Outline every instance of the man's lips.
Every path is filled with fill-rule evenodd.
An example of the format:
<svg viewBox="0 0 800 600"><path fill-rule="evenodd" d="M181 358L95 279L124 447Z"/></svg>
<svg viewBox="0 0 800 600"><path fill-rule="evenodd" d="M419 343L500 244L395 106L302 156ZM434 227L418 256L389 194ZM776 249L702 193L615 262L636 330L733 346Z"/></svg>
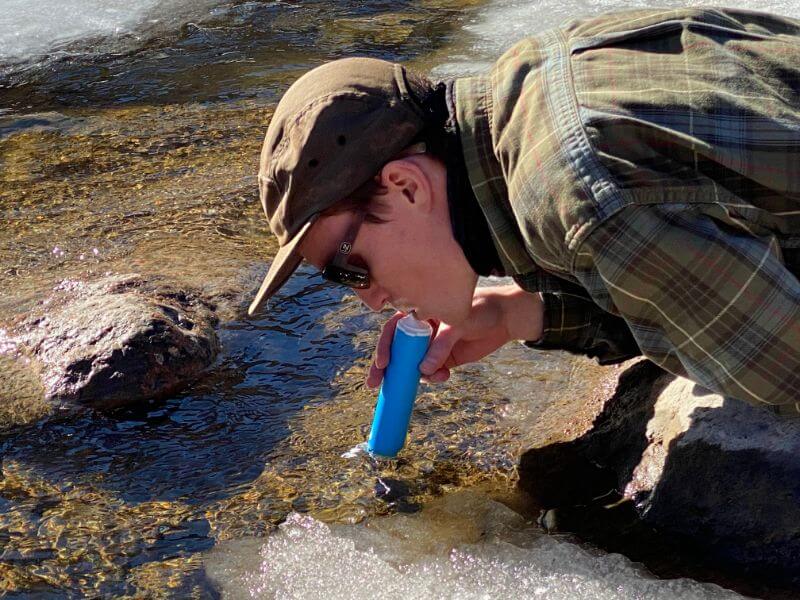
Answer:
<svg viewBox="0 0 800 600"><path fill-rule="evenodd" d="M402 300L393 301L395 300L389 302L390 306L392 306L396 310L401 311L406 313L410 312L416 309L409 303Z"/></svg>
<svg viewBox="0 0 800 600"><path fill-rule="evenodd" d="M418 315L418 312L416 308L409 306L401 306L399 307L394 307L396 310L405 313L405 314L409 314L413 312Z"/></svg>

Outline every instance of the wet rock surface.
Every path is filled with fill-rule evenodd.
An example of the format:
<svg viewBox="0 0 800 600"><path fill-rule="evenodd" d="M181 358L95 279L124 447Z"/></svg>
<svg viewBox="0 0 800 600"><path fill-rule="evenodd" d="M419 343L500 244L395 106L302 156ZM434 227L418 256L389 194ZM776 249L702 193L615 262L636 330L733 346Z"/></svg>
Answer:
<svg viewBox="0 0 800 600"><path fill-rule="evenodd" d="M217 323L214 306L193 293L177 289L162 281L145 279L135 274L108 276L89 283L66 281L23 320L10 328L9 338L16 348L21 360L30 359L31 368L39 371L45 400L56 403L68 402L110 409L175 393L212 363L219 350L219 343L214 328Z"/></svg>
<svg viewBox="0 0 800 600"><path fill-rule="evenodd" d="M646 360L630 366L620 377L616 392L608 398L591 428L578 438L527 450L520 460L520 484L542 508L558 509L547 518L565 517L574 521L577 505L596 522L624 509L636 515L639 527L693 551L711 564L743 574L774 578L795 587L800 581L800 419L779 416L770 410L713 394L690 381L667 374ZM599 535L600 539L614 536L613 528Z"/></svg>

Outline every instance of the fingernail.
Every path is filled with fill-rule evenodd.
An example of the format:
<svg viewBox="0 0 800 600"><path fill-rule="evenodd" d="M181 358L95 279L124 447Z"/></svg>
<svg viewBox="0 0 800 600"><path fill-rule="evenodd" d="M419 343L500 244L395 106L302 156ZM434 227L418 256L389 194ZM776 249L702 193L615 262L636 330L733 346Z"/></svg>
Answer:
<svg viewBox="0 0 800 600"><path fill-rule="evenodd" d="M423 374L428 375L430 375L432 371L434 364L433 366L432 362L427 361L423 361L420 366L420 370Z"/></svg>

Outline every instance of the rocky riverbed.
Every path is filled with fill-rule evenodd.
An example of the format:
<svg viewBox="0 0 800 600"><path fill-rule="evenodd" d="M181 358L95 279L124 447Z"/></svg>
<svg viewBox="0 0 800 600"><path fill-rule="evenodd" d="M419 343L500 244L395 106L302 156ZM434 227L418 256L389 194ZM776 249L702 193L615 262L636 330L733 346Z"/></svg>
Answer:
<svg viewBox="0 0 800 600"><path fill-rule="evenodd" d="M406 452L398 461L378 465L341 458L365 437L375 396L362 383L381 320L304 266L281 299L257 319L244 318L244 309L275 250L256 198L255 171L260 143L277 97L299 73L329 58L357 54L403 60L441 75L478 70L526 27L534 31L590 7L575 4L503 2L487 11L479 2L422 0L415 2L204 3L166 15L130 9L138 24L106 14L121 35L70 38L0 68L0 382L4 401L0 409L0 590L11 596L215 597L234 586L204 553L225 542L227 550L274 532L287 515L295 515L282 532L298 533L303 522L334 546L321 524L395 528L384 516L421 517L422 528L443 544L473 543L481 533L520 525L505 541L548 529L557 534L541 543L556 546L541 585L553 574L568 598L572 559L591 589L609 573L593 564L618 565L623 597L651 575L563 539L567 531L641 561L657 575L711 579L749 594L779 597L793 590L766 585L785 575L795 534L791 509L771 523L796 492L786 451L795 441L792 427L698 393L698 412L687 410L685 386L676 405L649 394L665 383L645 366L617 380L630 366L601 368L581 358L508 346L483 363L460 369L448 385L422 387ZM720 511L683 482L701 483L722 470L726 507L747 491L733 484L738 466L745 463L756 486L742 511ZM488 525L456 536L453 516L432 501L467 487L479 497L454 504ZM751 563L772 528L770 551L758 565L767 569L741 578L741 565ZM60 3L79 11L97 8L76 3ZM692 554L699 530L706 545ZM766 511L758 507L780 489ZM754 514L747 528L731 528ZM770 439L774 453L756 445ZM717 562L692 560L711 553Z"/></svg>

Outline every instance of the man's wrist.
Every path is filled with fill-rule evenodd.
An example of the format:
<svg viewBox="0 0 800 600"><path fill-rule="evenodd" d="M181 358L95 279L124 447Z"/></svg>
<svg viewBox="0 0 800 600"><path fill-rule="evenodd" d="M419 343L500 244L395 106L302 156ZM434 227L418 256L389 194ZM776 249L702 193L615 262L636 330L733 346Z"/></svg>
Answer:
<svg viewBox="0 0 800 600"><path fill-rule="evenodd" d="M510 286L516 288L507 295L504 305L504 315L507 331L511 340L538 341L543 335L543 323L544 303L540 293L530 293L516 286Z"/></svg>

